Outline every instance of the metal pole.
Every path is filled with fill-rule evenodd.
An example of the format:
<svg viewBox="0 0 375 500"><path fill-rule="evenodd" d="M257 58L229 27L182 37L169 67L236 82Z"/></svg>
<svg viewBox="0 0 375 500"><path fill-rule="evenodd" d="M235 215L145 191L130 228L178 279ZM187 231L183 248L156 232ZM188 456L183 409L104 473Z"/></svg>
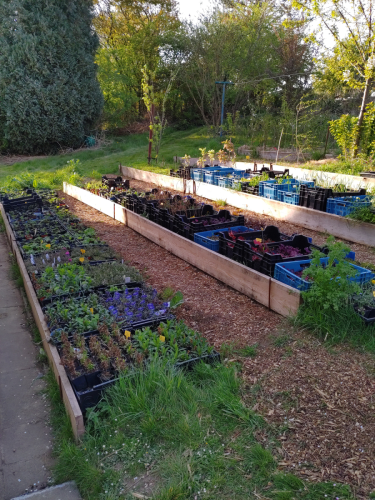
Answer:
<svg viewBox="0 0 375 500"><path fill-rule="evenodd" d="M149 135L149 139L148 158L148 164L152 163L151 162L152 156L151 158L152 148L153 129L154 128L150 128ZM154 117L154 104L152 104L151 109L150 125L152 125L153 127Z"/></svg>
<svg viewBox="0 0 375 500"><path fill-rule="evenodd" d="M220 137L222 137L223 128L224 112L225 93L225 91L226 83L223 83L222 103L221 114L221 122L220 133Z"/></svg>

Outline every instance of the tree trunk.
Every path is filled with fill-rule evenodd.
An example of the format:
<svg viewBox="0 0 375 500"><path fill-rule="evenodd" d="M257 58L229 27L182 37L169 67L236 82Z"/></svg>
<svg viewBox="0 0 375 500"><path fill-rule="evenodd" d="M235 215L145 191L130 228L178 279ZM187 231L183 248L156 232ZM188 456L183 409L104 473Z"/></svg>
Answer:
<svg viewBox="0 0 375 500"><path fill-rule="evenodd" d="M354 159L356 157L358 153L361 135L361 130L365 112L365 109L369 92L370 86L370 82L368 78L365 83L365 85L362 102L357 124L357 129L354 142L353 155Z"/></svg>

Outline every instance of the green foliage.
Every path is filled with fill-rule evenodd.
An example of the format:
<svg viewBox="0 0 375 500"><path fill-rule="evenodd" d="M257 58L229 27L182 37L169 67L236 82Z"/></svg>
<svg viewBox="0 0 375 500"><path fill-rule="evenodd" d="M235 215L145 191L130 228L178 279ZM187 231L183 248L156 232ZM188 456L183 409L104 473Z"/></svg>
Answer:
<svg viewBox="0 0 375 500"><path fill-rule="evenodd" d="M358 120L356 117L345 114L347 115L342 115L339 119L330 121L330 131L337 143L345 160L354 155L355 147L355 139L358 129Z"/></svg>
<svg viewBox="0 0 375 500"><path fill-rule="evenodd" d="M353 219L369 223L375 224L375 214L371 209L371 208L366 207L364 208L360 208L351 213L346 217L352 219Z"/></svg>
<svg viewBox="0 0 375 500"><path fill-rule="evenodd" d="M304 279L308 279L312 284L311 288L307 291L302 293L304 301L305 307L327 310L325 309L332 309L336 311L344 304L348 303L349 297L360 290L359 284L353 282L348 279L356 274L355 270L345 258L345 256L351 249L341 242L335 242L332 236L327 241L327 245L329 249L328 260L327 265L324 265L319 261L322 256L319 251L313 251L311 265L303 271L302 275Z"/></svg>
<svg viewBox="0 0 375 500"><path fill-rule="evenodd" d="M0 1L0 44L2 48L0 55L0 119L6 151L21 153L36 153L55 152L64 147L78 147L82 145L86 135L90 135L100 114L102 106L102 96L96 77L96 67L94 63L94 55L98 46L98 38L91 29L92 17L91 2L84 0L58 0L34 2L30 0L16 0L11 2Z"/></svg>
<svg viewBox="0 0 375 500"><path fill-rule="evenodd" d="M373 101L367 104L363 123L361 145L361 149L362 153L366 156L374 156L375 150L375 105Z"/></svg>

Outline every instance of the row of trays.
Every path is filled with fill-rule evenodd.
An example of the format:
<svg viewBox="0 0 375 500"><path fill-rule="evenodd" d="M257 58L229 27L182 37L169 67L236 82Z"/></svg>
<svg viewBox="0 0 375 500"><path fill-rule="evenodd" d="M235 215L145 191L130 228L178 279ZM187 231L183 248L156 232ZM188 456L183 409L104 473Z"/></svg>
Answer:
<svg viewBox="0 0 375 500"><path fill-rule="evenodd" d="M129 376L143 364L147 363L151 357L146 354L139 360L135 348L137 344L133 339L134 333L142 334L144 330L155 340L159 339L160 355L177 346L158 333L159 325L171 324L168 328L173 329L176 321L171 313L170 303L162 303L155 290L151 289L142 282L128 281L131 279L119 276L120 283L83 289L75 292L39 298L51 335L51 341L56 344L73 389L83 412L97 404L101 397L104 389L116 382L121 371L121 376ZM35 288L42 273L47 269L55 269L60 265L75 264L92 267L121 262L106 245L80 245L73 241L68 248L45 251L28 255L21 252L32 283ZM51 237L57 237L61 234L68 234L70 225L75 223L66 213L65 207L59 212L59 207L43 206L43 200L41 206L15 199L10 208L8 204L8 219L19 244L23 242L22 231L49 224ZM188 351L183 350L178 355L164 359L178 359L175 365L180 368L191 368L200 360L210 363L220 361L220 356L199 333L193 332L193 336L202 346L199 356L194 350ZM90 354L90 342L97 339L108 359L108 369L102 369L100 357L96 358L96 364L83 371L80 356ZM74 312L69 312L77 306L82 307L79 314L89 320L97 313L100 319L96 322L98 329L84 331L70 325L76 324ZM124 359L110 356L110 348L119 351L114 342L115 338L128 340L126 345L133 353L131 358L123 352ZM108 344L103 340L102 328L106 328L110 333ZM81 354L77 346L82 344L85 346ZM63 351L69 342L68 356ZM126 365L126 373L119 368ZM100 259L102 253L106 258Z"/></svg>

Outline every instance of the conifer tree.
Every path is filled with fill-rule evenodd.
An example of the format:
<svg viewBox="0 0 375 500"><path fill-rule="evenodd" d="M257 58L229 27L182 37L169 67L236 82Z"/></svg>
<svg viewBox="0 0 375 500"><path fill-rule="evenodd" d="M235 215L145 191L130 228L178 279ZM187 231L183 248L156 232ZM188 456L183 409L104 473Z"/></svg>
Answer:
<svg viewBox="0 0 375 500"><path fill-rule="evenodd" d="M102 110L103 98L96 75L97 69L94 58L99 42L92 26L93 9L91 0L0 0L0 150L16 153L49 153L58 151L62 147L79 147L95 127Z"/></svg>

